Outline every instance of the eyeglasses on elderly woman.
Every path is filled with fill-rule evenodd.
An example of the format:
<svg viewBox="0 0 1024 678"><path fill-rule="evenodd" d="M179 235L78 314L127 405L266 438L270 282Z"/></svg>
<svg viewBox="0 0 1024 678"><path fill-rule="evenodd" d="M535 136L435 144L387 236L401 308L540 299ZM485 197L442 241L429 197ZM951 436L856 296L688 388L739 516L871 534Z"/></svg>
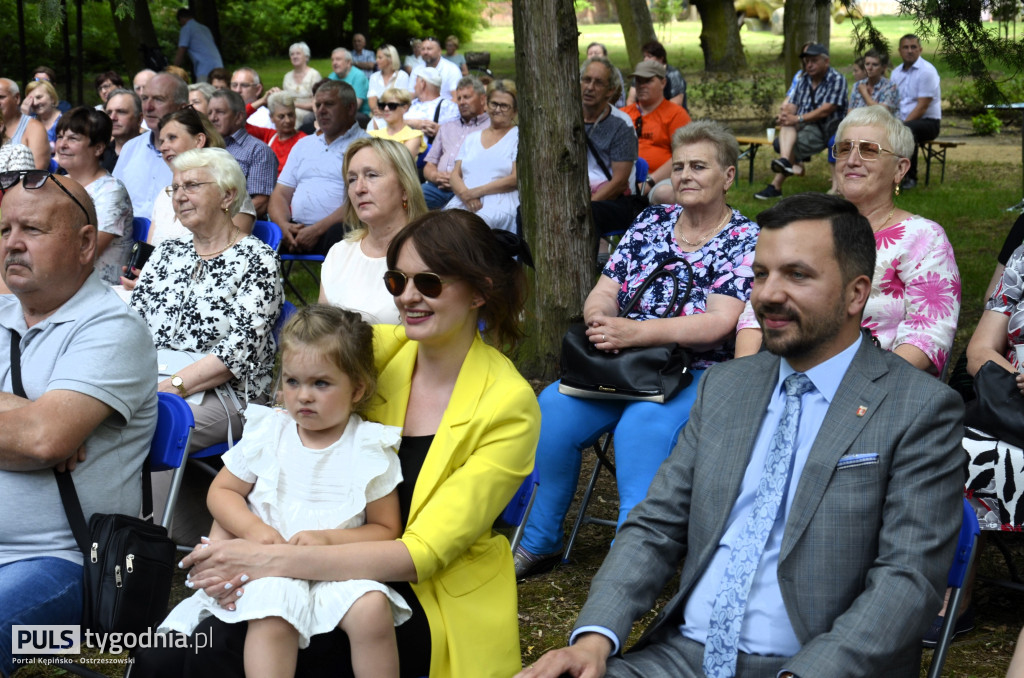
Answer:
<svg viewBox="0 0 1024 678"><path fill-rule="evenodd" d="M882 153L894 155L899 155L891 150L883 148L879 143L865 140L844 140L835 143L832 148L833 155L837 158L845 158L851 155L855 146L862 160L869 161L878 159Z"/></svg>

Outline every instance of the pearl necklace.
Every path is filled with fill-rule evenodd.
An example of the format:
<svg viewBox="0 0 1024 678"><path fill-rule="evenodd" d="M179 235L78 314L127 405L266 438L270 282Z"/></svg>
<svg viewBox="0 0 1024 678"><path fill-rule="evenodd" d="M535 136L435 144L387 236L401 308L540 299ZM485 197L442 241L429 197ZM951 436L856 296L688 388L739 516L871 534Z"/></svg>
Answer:
<svg viewBox="0 0 1024 678"><path fill-rule="evenodd" d="M727 212L724 219L717 225L708 231L695 242L689 241L682 232L680 228L679 238L687 245L693 247L699 247L708 237L722 229L732 216L732 209L727 207Z"/></svg>
<svg viewBox="0 0 1024 678"><path fill-rule="evenodd" d="M236 240L240 233L239 227L235 226L231 239L225 247L218 251L204 254L196 253L199 258L211 258L220 255L235 244Z"/></svg>

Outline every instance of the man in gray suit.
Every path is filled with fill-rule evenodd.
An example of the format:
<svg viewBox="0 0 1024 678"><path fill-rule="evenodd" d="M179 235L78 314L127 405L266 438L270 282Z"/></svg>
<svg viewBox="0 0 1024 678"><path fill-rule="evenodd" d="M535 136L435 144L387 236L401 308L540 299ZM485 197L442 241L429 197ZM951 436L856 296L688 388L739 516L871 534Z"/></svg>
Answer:
<svg viewBox="0 0 1024 678"><path fill-rule="evenodd" d="M769 352L717 366L704 376L690 419L674 452L660 469L645 500L634 508L595 578L568 647L550 652L519 675L526 677L584 676L789 678L918 677L921 636L940 607L961 518L963 405L951 390L893 354L877 349L860 328L862 309L870 293L875 254L874 237L867 221L843 198L805 194L784 200L758 217L761 230L755 254L752 302ZM648 611L681 562L680 589L629 654L619 654L634 621ZM747 538L762 526L760 541Z"/></svg>

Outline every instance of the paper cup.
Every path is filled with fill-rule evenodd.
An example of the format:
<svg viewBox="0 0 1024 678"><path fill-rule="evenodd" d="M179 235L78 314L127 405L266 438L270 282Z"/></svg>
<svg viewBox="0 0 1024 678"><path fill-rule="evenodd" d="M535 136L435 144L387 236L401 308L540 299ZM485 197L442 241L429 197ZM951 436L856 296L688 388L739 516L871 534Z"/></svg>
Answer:
<svg viewBox="0 0 1024 678"><path fill-rule="evenodd" d="M776 130L774 127L767 128L766 133L769 142L773 144Z"/></svg>

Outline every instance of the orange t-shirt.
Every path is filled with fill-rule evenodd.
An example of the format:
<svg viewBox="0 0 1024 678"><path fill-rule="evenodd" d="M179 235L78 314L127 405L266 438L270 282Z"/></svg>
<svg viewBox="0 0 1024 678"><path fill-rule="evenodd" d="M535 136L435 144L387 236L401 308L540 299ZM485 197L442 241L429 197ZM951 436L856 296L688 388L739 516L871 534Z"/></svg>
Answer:
<svg viewBox="0 0 1024 678"><path fill-rule="evenodd" d="M671 137L677 129L689 123L691 118L683 107L664 99L655 110L643 115L640 129L637 128L637 119L641 117L641 112L635 103L621 109L633 120L638 139L638 155L647 162L652 172L660 167L671 159Z"/></svg>

